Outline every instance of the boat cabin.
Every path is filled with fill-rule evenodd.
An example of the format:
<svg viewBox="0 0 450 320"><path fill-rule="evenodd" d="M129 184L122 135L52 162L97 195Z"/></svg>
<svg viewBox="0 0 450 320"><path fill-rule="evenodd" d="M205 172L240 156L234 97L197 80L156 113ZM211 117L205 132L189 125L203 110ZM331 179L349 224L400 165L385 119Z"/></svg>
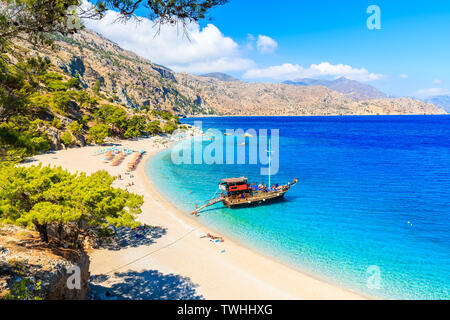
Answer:
<svg viewBox="0 0 450 320"><path fill-rule="evenodd" d="M246 177L242 177L238 178L234 178L222 179L220 184L219 187L221 191L225 192L227 196L231 196L240 195L246 193L250 193L251 190L250 190L248 182Z"/></svg>

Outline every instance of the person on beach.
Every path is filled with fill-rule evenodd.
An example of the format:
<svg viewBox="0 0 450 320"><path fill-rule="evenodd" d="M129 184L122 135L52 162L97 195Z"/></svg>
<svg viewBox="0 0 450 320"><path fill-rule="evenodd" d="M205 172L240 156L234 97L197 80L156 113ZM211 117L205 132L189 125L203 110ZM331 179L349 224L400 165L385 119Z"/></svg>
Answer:
<svg viewBox="0 0 450 320"><path fill-rule="evenodd" d="M212 240L219 240L220 242L224 242L224 241L223 237L214 236L209 233L207 233L206 236L202 236L201 238L208 238Z"/></svg>

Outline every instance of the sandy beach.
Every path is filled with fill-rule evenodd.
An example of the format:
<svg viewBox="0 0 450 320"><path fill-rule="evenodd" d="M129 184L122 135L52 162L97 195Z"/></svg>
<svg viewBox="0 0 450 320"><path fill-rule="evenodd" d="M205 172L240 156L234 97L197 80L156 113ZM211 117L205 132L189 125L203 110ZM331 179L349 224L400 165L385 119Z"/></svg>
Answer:
<svg viewBox="0 0 450 320"><path fill-rule="evenodd" d="M182 213L158 193L157 187L151 184L145 173L145 163L154 154L168 147L168 143L157 142L158 137L131 141L127 140L117 142L122 146L139 150L144 148L147 152L135 172L125 176L129 156L118 166L112 166L104 161L102 155L93 155L98 146L90 146L59 151L35 156L30 163L64 167L71 172L81 172L92 173L99 170L107 170L113 177L121 173L122 179L114 181L114 185L144 196L143 211L138 220L145 224L157 227L138 239L129 234L124 235L125 239L120 247L93 249L90 253L91 260L90 273L95 276L92 285L93 298L146 299L365 299L365 297L326 282L296 270L247 248L224 235L219 234L200 224L195 217ZM215 242L203 237L208 233L224 237L225 242Z"/></svg>

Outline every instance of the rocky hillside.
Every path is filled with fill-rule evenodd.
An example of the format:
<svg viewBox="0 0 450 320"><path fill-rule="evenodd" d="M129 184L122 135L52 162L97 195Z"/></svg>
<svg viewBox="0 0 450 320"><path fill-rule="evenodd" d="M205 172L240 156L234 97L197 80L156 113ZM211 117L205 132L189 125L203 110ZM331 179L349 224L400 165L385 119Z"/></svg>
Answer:
<svg viewBox="0 0 450 320"><path fill-rule="evenodd" d="M98 82L100 91L129 107L147 106L151 109L163 109L186 113L211 113L207 106L202 106L198 101L186 98L177 88L174 74L171 70L153 63L119 47L96 33L84 31L71 37L57 37L58 50L56 54L49 53L52 58L52 62L74 77L78 77L85 88L94 86Z"/></svg>
<svg viewBox="0 0 450 320"><path fill-rule="evenodd" d="M299 86L282 84L234 82L225 82L181 73L175 75L179 83L192 90L196 90L206 103L214 108L217 113L225 115L352 115L403 114L435 114L444 113L441 109L421 101L405 98L357 100L323 86Z"/></svg>
<svg viewBox="0 0 450 320"><path fill-rule="evenodd" d="M259 83L250 83L239 81L223 81L213 77L206 77L174 72L164 67L151 62L119 47L114 43L91 31L83 31L73 36L57 38L58 49L56 53L48 52L53 62L71 75L79 78L83 86L88 87L99 86L100 91L114 98L117 102L130 107L148 106L149 108L164 109L187 115L215 114L222 115L349 115L404 114L442 114L443 110L421 101L409 99L392 99L360 100L353 97L322 86L299 86L283 84Z"/></svg>

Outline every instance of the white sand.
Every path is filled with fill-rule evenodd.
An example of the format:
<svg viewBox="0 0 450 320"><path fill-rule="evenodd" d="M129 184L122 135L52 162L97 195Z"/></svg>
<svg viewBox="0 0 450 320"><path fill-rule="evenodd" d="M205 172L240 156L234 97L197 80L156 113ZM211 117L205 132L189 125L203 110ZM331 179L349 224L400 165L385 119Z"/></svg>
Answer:
<svg viewBox="0 0 450 320"><path fill-rule="evenodd" d="M139 150L144 147L148 153L138 167L133 178L124 175L130 155L117 168L103 162L103 156L93 156L94 151L100 148L91 146L58 151L54 153L39 155L33 158L45 165L60 166L72 172L85 172L90 173L103 169L115 176L121 173L123 180L114 181L114 186L126 188L132 192L144 195L145 202L139 220L149 225L161 226L166 229L166 234L154 239L154 243L126 247L119 250L98 249L91 252L91 264L90 271L92 275L108 274L111 279L99 285L112 287L115 294L119 291L125 298L167 298L171 299L196 297L200 296L207 299L361 299L365 297L330 284L298 271L247 248L224 236L225 242L215 243L200 237L211 231L199 223L196 218L182 213L164 199L149 182L145 173L145 163L152 154L167 147L153 143L154 138L135 141L121 141L121 145ZM129 182L134 182L134 186L126 187ZM123 276L113 276L117 272Z"/></svg>

